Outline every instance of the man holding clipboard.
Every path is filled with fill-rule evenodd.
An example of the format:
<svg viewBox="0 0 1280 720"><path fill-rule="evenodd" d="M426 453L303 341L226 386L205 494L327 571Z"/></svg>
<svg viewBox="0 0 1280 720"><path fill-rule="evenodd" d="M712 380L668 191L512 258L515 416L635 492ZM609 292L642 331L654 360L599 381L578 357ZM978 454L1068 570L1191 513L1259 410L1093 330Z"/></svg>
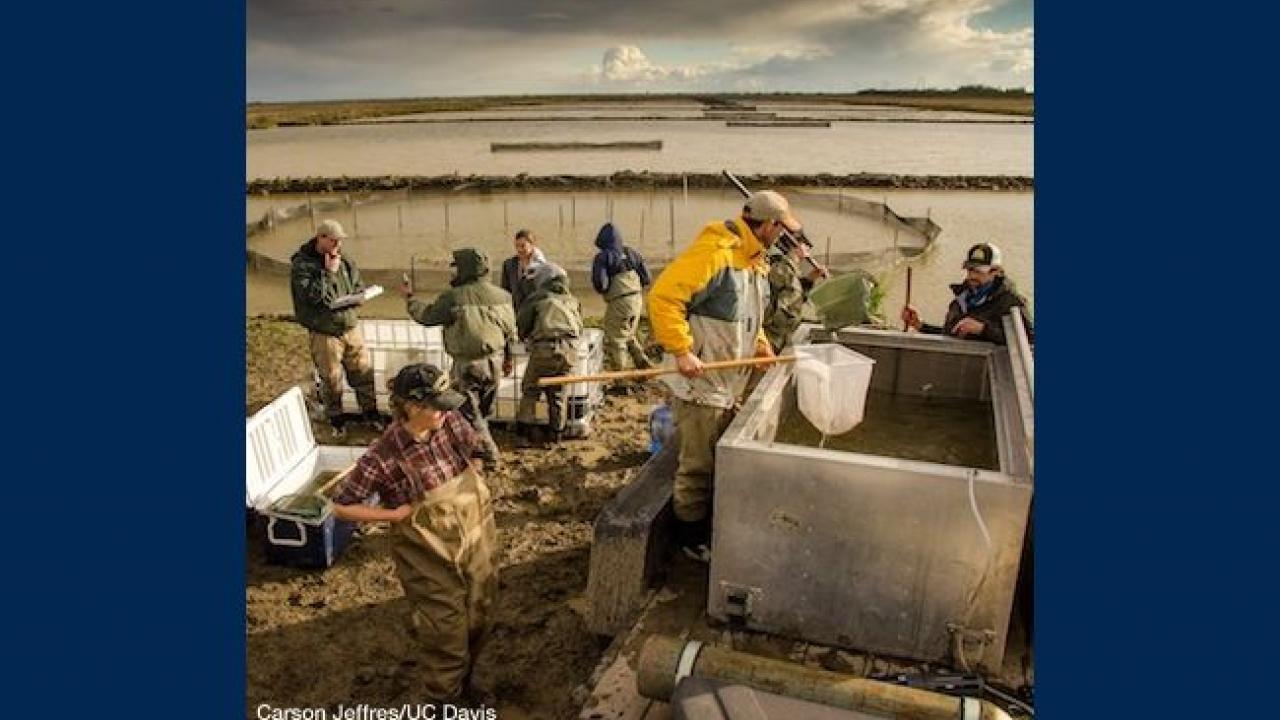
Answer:
<svg viewBox="0 0 1280 720"><path fill-rule="evenodd" d="M344 371L347 381L355 392L364 420L381 431L386 421L377 409L372 361L359 330L357 310L360 303L377 293L377 286L366 288L361 281L358 269L352 260L341 253L341 243L348 236L336 220L326 219L317 226L316 235L301 246L291 259L291 287L295 319L309 330L311 356L321 378L324 407L336 438L345 435L345 417L342 406Z"/></svg>

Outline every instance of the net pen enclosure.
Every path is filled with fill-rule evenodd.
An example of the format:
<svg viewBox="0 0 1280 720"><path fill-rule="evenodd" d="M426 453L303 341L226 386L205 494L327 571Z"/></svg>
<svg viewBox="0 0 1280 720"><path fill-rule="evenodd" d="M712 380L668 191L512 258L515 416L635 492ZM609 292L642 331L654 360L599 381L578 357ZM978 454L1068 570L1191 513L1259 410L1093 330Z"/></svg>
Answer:
<svg viewBox="0 0 1280 720"><path fill-rule="evenodd" d="M419 362L431 363L445 371L451 367L452 361L444 347L442 328L438 326L426 327L410 319L361 318L359 327L373 365L379 407L389 409L389 394L385 383L406 365ZM604 401L604 388L599 382L580 382L565 386L568 402L566 435L570 437L584 437L590 434L594 413ZM515 423L522 391L521 385L528 362L527 350L523 344L516 344L513 350L513 374L499 380L493 411L493 421ZM603 331L598 328L586 328L580 344L575 374L592 374L600 372L603 360ZM540 396L536 408L536 420L541 423L549 422L545 397ZM344 408L353 409L357 406L354 392L347 386L343 395Z"/></svg>
<svg viewBox="0 0 1280 720"><path fill-rule="evenodd" d="M845 435L825 437L807 422L797 400L797 363L780 364L767 372L717 444L708 615L719 620L801 640L912 660L965 663L984 670L1001 668L1027 539L1033 490L1032 358L1005 318L1010 347L945 337L874 329L812 330L796 351L821 356L822 343L836 343L874 361L864 420Z"/></svg>
<svg viewBox="0 0 1280 720"><path fill-rule="evenodd" d="M334 516L331 504L323 493L348 474L366 448L318 445L315 439L302 390L294 386L249 418L246 423L246 508L251 531L263 539L269 563L298 567L328 567L336 561L350 542L355 525Z"/></svg>

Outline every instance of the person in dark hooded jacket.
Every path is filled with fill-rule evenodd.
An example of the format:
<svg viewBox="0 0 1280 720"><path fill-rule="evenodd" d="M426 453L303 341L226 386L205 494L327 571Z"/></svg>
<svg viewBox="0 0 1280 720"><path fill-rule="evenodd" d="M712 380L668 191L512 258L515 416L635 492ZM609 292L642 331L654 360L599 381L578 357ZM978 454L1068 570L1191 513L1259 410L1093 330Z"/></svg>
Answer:
<svg viewBox="0 0 1280 720"><path fill-rule="evenodd" d="M548 263L538 267L531 278L534 290L521 307L517 317L518 331L528 344L529 357L522 381L522 395L518 409L516 430L521 446L529 446L534 440L537 402L544 393L547 398L549 429L552 441L558 442L566 429L568 394L564 386L538 387L539 378L573 373L577 361L584 328L579 303L569 290L568 276L561 267Z"/></svg>
<svg viewBox="0 0 1280 720"><path fill-rule="evenodd" d="M605 223L597 234L595 244L599 251L594 258L592 270L592 282L596 291L605 297L606 307L603 323L604 338L603 344L605 370L624 370L629 368L628 358L636 368L650 368L652 364L636 337L640 317L643 310L643 290L652 284L652 280L643 258L637 251L624 245L621 234L612 223Z"/></svg>
<svg viewBox="0 0 1280 720"><path fill-rule="evenodd" d="M454 386L468 398L460 410L480 435L483 459L491 468L499 463L499 451L488 426L500 376L510 375L512 369L511 346L515 341L515 318L510 294L489 282L489 258L483 250L466 248L453 251L455 274L450 288L429 304L415 298L408 283L401 287L406 298L408 315L425 326L443 326L445 348L451 358L450 376Z"/></svg>

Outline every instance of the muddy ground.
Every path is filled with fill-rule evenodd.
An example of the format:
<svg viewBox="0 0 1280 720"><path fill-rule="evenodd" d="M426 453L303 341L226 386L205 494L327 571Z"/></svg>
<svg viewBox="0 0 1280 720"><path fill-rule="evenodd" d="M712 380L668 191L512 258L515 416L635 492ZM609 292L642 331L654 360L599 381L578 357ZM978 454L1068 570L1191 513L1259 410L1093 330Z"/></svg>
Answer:
<svg viewBox="0 0 1280 720"><path fill-rule="evenodd" d="M501 430L496 434L507 467L489 478L495 494L499 542L500 590L490 639L477 661L476 681L499 697L498 710L503 719L573 717L586 694L583 686L609 640L590 633L583 619L592 522L601 507L647 458L647 416L658 396L610 397L596 419L592 436L549 450L515 450L512 436ZM389 555L386 526L366 526L334 567L319 572L267 565L261 540L250 534L246 554L247 697L249 714L259 703L298 707L333 707L361 702L382 708L419 701L415 649L406 632L408 610ZM311 369L302 328L282 320L247 319L247 415L295 384L311 390ZM373 433L353 431L346 443L363 446L374 438ZM329 443L323 427L317 426L317 436Z"/></svg>

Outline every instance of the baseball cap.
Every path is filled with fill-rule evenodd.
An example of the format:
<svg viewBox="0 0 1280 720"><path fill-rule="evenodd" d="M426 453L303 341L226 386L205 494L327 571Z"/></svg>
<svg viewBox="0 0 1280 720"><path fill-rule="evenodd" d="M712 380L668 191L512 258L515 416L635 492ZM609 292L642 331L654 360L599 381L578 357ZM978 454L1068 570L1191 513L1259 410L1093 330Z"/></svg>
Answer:
<svg viewBox="0 0 1280 720"><path fill-rule="evenodd" d="M415 363L403 367L388 385L392 394L403 399L423 402L438 410L455 410L465 402L465 396L451 389L448 376L436 366L425 363Z"/></svg>
<svg viewBox="0 0 1280 720"><path fill-rule="evenodd" d="M989 270L991 266L1002 266L1002 255L999 247L991 243L980 243L972 246L967 252L963 267L967 269L977 269L981 271Z"/></svg>
<svg viewBox="0 0 1280 720"><path fill-rule="evenodd" d="M791 212L789 203L783 195L771 190L764 190L753 193L748 199L744 207L744 214L754 220L763 221L778 220L793 233L801 230L801 225Z"/></svg>
<svg viewBox="0 0 1280 720"><path fill-rule="evenodd" d="M318 224L316 231L316 236L323 235L343 239L348 237L340 223L332 219L327 219Z"/></svg>

